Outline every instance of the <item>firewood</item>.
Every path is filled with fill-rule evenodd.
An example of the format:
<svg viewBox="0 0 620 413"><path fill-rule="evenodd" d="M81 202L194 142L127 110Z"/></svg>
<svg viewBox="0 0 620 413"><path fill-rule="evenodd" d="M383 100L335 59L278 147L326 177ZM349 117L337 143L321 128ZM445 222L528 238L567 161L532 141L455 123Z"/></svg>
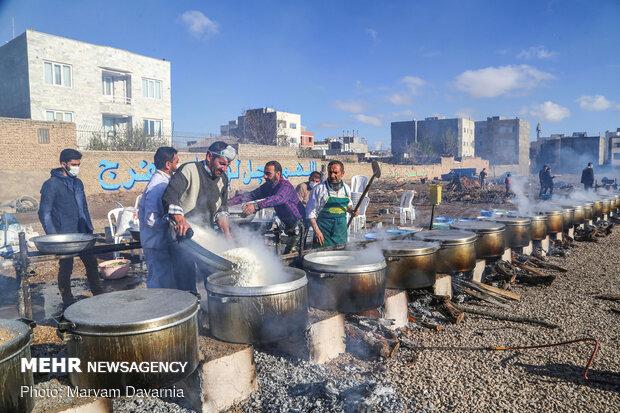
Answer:
<svg viewBox="0 0 620 413"><path fill-rule="evenodd" d="M515 262L514 265L534 275L539 276L547 276L544 273L531 266L524 263Z"/></svg>
<svg viewBox="0 0 620 413"><path fill-rule="evenodd" d="M501 308L509 310L511 307L506 304L506 300L501 301L498 299L493 297L489 294L484 293L479 291L476 291L470 288L459 286L458 289L464 293L485 302Z"/></svg>
<svg viewBox="0 0 620 413"><path fill-rule="evenodd" d="M481 293L490 295L491 297L499 300L499 301L507 303L507 299L515 299L511 297L506 297L505 291L500 289L494 289L494 288L481 283L474 281L466 280L458 278L453 278L453 281L458 284L471 288ZM514 294L516 293L508 293L508 295ZM487 289L486 287L491 287Z"/></svg>
<svg viewBox="0 0 620 413"><path fill-rule="evenodd" d="M378 334L363 330L351 323L346 323L345 328L348 344L354 347L360 346L368 352L385 358L389 358L393 356L400 346L400 342L397 340L390 340Z"/></svg>
<svg viewBox="0 0 620 413"><path fill-rule="evenodd" d="M471 283L487 291L487 292L496 294L504 298L517 301L521 300L521 295L515 292L509 291L486 284L475 281L468 281Z"/></svg>
<svg viewBox="0 0 620 413"><path fill-rule="evenodd" d="M438 307L438 309L451 323L456 324L461 323L464 319L464 313L453 306L449 298L446 296Z"/></svg>
<svg viewBox="0 0 620 413"><path fill-rule="evenodd" d="M528 317L524 317L512 316L478 309L474 308L461 306L456 306L461 310L467 313L474 314L486 317L504 321L508 321L513 322L534 324L542 326L548 328L553 329L558 328L558 325L542 320Z"/></svg>
<svg viewBox="0 0 620 413"><path fill-rule="evenodd" d="M620 294L604 294L602 295L596 295L595 298L598 299L612 301L620 301Z"/></svg>
<svg viewBox="0 0 620 413"><path fill-rule="evenodd" d="M531 275L526 274L519 280L522 282L531 285L544 285L548 286L552 284L555 279L555 276L551 275L541 275L543 276Z"/></svg>
<svg viewBox="0 0 620 413"><path fill-rule="evenodd" d="M443 326L432 322L425 321L421 320L423 321L419 321L419 323L421 326L434 331L436 332L440 332L444 330L444 328Z"/></svg>

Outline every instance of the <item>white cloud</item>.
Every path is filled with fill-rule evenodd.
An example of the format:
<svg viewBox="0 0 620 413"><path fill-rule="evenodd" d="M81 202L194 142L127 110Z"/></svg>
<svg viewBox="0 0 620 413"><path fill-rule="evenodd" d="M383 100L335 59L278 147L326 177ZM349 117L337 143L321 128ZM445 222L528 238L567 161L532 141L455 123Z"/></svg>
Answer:
<svg viewBox="0 0 620 413"><path fill-rule="evenodd" d="M354 116L355 119L362 123L370 125L377 127L381 126L382 123L380 118L376 116L367 115L363 114L358 114Z"/></svg>
<svg viewBox="0 0 620 413"><path fill-rule="evenodd" d="M570 116L570 110L567 108L551 101L545 101L544 103L537 105L532 106L529 110L529 114L533 117L551 122L558 122Z"/></svg>
<svg viewBox="0 0 620 413"><path fill-rule="evenodd" d="M405 76L399 81L402 83L408 88L411 93L415 94L419 93L420 89L426 84L426 81L419 77L415 76Z"/></svg>
<svg viewBox="0 0 620 413"><path fill-rule="evenodd" d="M547 50L544 46L533 46L523 50L517 55L517 58L522 59L528 60L536 58L539 59L548 59L557 55L557 52Z"/></svg>
<svg viewBox="0 0 620 413"><path fill-rule="evenodd" d="M333 102L333 106L338 109L345 112L354 113L359 113L365 110L366 106L363 102L354 100L346 101L337 100Z"/></svg>
<svg viewBox="0 0 620 413"><path fill-rule="evenodd" d="M375 42L378 40L378 31L372 28L366 28L365 31L365 33L369 35L374 43Z"/></svg>
<svg viewBox="0 0 620 413"><path fill-rule="evenodd" d="M456 77L455 84L458 89L474 97L496 97L517 90L526 90L531 89L548 80L553 79L551 74L537 69L528 65L507 65L509 66L489 67L477 70L469 70L462 73Z"/></svg>
<svg viewBox="0 0 620 413"><path fill-rule="evenodd" d="M396 105L410 105L412 102L412 98L409 96L405 94L399 93L395 93L387 97L388 101L393 104Z"/></svg>
<svg viewBox="0 0 620 413"><path fill-rule="evenodd" d="M343 126L341 124L334 122L322 122L318 124L319 129L320 128L329 129L335 129L340 128Z"/></svg>
<svg viewBox="0 0 620 413"><path fill-rule="evenodd" d="M203 37L207 37L210 35L214 35L219 33L219 24L209 18L201 12L196 10L190 10L183 13L179 18L181 22L185 25L187 30L193 35L200 38Z"/></svg>
<svg viewBox="0 0 620 413"><path fill-rule="evenodd" d="M577 101L582 109L589 111L604 111L611 108L615 104L608 100L605 96L599 95L591 96L585 95L578 98Z"/></svg>
<svg viewBox="0 0 620 413"><path fill-rule="evenodd" d="M395 112L393 112L389 114L389 118L392 120L413 119L415 116L415 112L410 109L406 109L401 111Z"/></svg>

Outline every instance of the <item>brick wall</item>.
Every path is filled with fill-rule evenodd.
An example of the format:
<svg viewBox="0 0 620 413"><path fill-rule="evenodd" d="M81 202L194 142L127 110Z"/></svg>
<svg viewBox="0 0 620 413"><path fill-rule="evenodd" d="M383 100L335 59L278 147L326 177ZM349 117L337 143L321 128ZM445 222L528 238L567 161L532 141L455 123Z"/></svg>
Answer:
<svg viewBox="0 0 620 413"><path fill-rule="evenodd" d="M76 147L76 135L75 124L62 122L33 121L28 119L0 118L0 151L4 156L3 163L4 169L13 170L18 169L48 169L58 165L59 153L63 148ZM49 137L49 143L38 143L38 129L46 129Z"/></svg>
<svg viewBox="0 0 620 413"><path fill-rule="evenodd" d="M0 201L10 200L22 195L31 195L38 196L41 185L49 176L50 169L58 166L58 156L61 149L70 146L69 141L76 138L73 124L43 122L0 120L0 147L4 149L4 153L14 154L4 172L4 182L0 190ZM80 177L84 183L87 194L100 194L124 191L140 192L145 188L147 176L144 166L152 162L154 152L82 151L83 156ZM307 174L312 170L321 170L322 165L328 164L327 160L296 157L296 148L253 145L240 145L238 158L231 165L232 173L230 173L232 190L251 190L259 185L258 178L262 176L258 168L262 168L267 161L278 160L293 176L289 178L292 183L296 184L307 180ZM382 178L414 179L438 177L453 168L474 167L479 170L489 166L488 161L473 157L458 163L452 159L444 158L440 164L430 165L402 165L380 164L382 169ZM348 183L353 175L363 175L370 176L372 172L371 163L345 163L345 178ZM50 126L50 146L36 144L36 130L38 125ZM204 153L180 153L181 162L185 162L204 159ZM23 140L17 141L14 136L25 136Z"/></svg>

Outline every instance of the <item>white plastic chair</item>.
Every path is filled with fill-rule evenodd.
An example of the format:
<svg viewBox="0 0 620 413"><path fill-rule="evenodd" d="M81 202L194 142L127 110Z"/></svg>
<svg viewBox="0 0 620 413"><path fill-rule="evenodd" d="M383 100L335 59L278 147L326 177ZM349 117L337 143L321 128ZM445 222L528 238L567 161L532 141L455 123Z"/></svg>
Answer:
<svg viewBox="0 0 620 413"><path fill-rule="evenodd" d="M125 239L130 238L130 235L126 234L122 234L118 235L116 234L117 230L117 225L119 218L120 214L125 210L131 208L123 208L119 207L112 210L108 212L108 218L110 230L114 240L114 244L119 244ZM119 252L114 252L113 255L116 259L120 254Z"/></svg>
<svg viewBox="0 0 620 413"><path fill-rule="evenodd" d="M412 224L416 217L415 213L415 209L413 207L413 200L416 192L413 190L409 190L411 191L406 191L401 195L400 204L398 208L400 219L400 225L403 226L407 224L408 218Z"/></svg>
<svg viewBox="0 0 620 413"><path fill-rule="evenodd" d="M358 210L358 215L353 218L351 225L353 232L358 232L361 230L365 229L366 223L366 211L369 204L369 198L367 195L362 201Z"/></svg>
<svg viewBox="0 0 620 413"><path fill-rule="evenodd" d="M362 193L364 190L369 180L370 179L366 176L360 175L356 175L352 177L351 182L351 193L355 192Z"/></svg>

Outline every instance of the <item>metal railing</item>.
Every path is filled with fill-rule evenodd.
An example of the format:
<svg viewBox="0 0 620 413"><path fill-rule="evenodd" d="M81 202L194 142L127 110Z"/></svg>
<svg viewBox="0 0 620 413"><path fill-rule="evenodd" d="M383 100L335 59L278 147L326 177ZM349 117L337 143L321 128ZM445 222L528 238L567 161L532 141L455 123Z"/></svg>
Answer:
<svg viewBox="0 0 620 413"><path fill-rule="evenodd" d="M131 105L132 100L131 97L124 96L110 95L103 95L104 98L107 102L124 104Z"/></svg>

